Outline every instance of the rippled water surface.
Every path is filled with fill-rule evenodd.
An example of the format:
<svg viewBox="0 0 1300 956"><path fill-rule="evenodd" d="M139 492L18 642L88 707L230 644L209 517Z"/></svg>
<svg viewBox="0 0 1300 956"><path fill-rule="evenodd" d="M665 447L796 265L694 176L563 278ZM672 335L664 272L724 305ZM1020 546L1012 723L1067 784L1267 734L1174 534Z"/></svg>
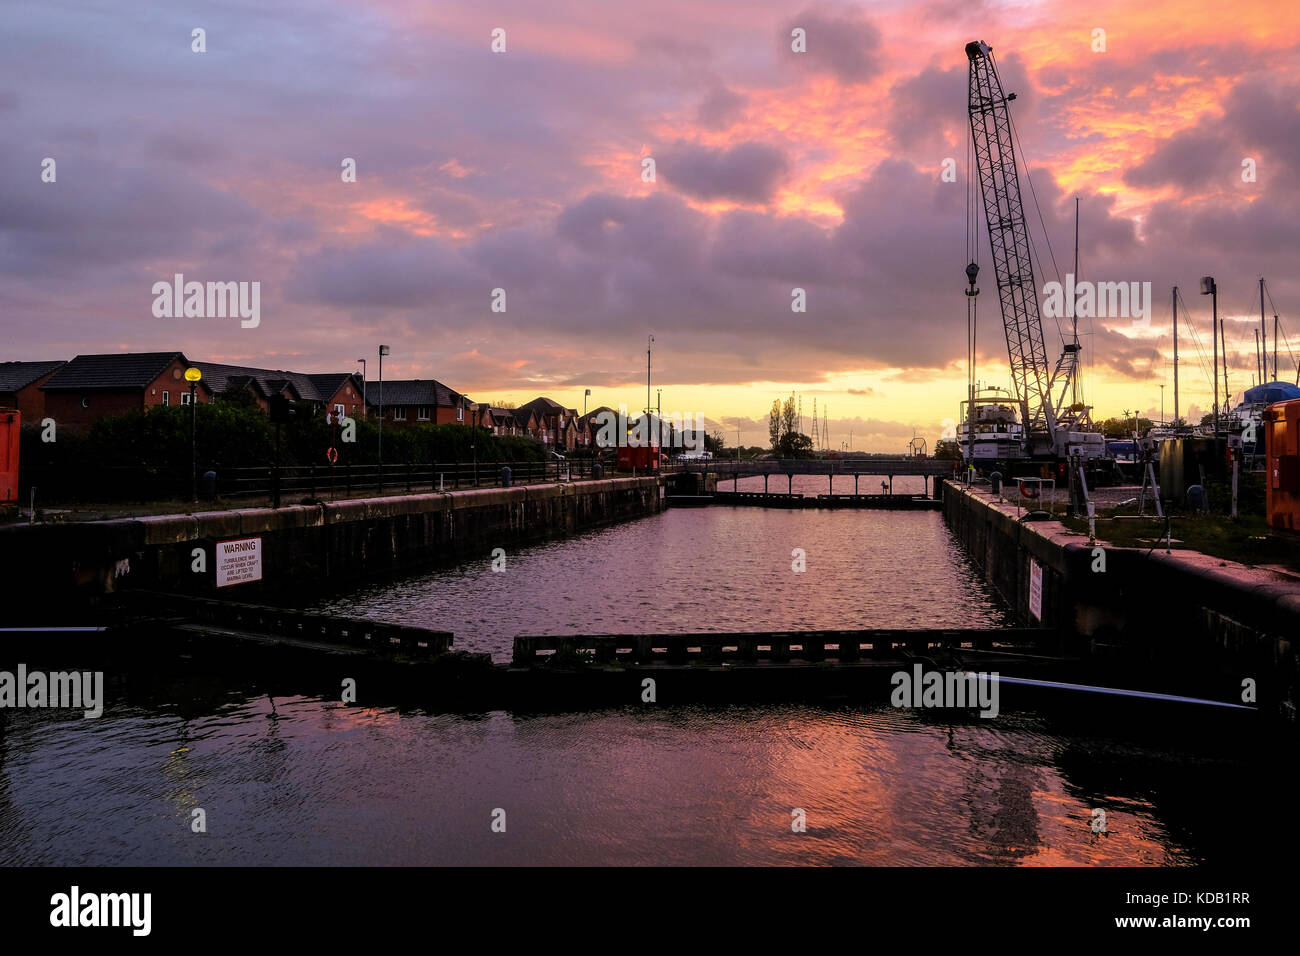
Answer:
<svg viewBox="0 0 1300 956"><path fill-rule="evenodd" d="M272 700L256 674L214 675L180 661L147 686L110 675L106 713L95 721L13 711L0 732L0 864L743 864L747 863L1180 865L1256 851L1277 833L1260 808L1276 805L1282 762L1249 739L1216 738L1163 719L1119 725L1081 714L1076 703L1051 713L1006 710L995 720L944 721L922 713L870 707L636 707L580 713L451 715L340 704L277 686ZM505 656L516 633L994 624L1005 619L933 512L801 512L714 508L667 514L509 553L506 573L493 573L484 560L363 589L329 602L335 610L452 629L457 647ZM806 550L807 573L790 571L794 548ZM195 808L206 811L207 834L190 832ZM1091 832L1097 807L1107 810L1107 833ZM791 832L793 810L806 812L807 833ZM491 832L496 810L505 811L506 833Z"/></svg>
<svg viewBox="0 0 1300 956"><path fill-rule="evenodd" d="M320 606L331 611L452 630L456 649L492 653L497 660L508 661L515 635L893 627L971 627L1009 622L947 530L938 511L788 510L744 507L670 510L661 515L507 553L505 572L493 572L490 544L481 559L390 584L372 586ZM796 493L802 478L824 493L826 479L796 476ZM805 571L794 573L795 549L803 550Z"/></svg>

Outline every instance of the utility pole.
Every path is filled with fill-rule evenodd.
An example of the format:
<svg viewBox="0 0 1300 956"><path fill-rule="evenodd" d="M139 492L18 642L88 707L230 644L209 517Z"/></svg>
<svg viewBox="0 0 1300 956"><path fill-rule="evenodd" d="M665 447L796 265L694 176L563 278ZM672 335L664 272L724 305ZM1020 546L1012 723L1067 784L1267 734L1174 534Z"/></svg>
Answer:
<svg viewBox="0 0 1300 956"><path fill-rule="evenodd" d="M1160 383L1159 387L1161 391L1161 423L1163 427L1165 424L1165 417L1164 394L1165 385Z"/></svg>

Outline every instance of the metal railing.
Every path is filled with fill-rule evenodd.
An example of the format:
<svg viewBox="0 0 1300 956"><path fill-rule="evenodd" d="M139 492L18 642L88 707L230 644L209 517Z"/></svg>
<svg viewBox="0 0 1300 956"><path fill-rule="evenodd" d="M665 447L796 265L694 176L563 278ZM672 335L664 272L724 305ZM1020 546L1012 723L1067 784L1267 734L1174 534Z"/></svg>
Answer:
<svg viewBox="0 0 1300 956"><path fill-rule="evenodd" d="M307 498L330 500L359 496L447 491L504 486L502 467L510 467L510 485L579 481L593 478L593 458L533 461L400 463L315 465L206 468L200 465L197 486L200 501L274 499L277 489L282 500ZM22 468L21 504L27 505L33 489L37 509L81 503L184 501L191 499L191 475L185 467L105 466L74 469L35 465ZM604 464L602 477L613 477L613 468Z"/></svg>

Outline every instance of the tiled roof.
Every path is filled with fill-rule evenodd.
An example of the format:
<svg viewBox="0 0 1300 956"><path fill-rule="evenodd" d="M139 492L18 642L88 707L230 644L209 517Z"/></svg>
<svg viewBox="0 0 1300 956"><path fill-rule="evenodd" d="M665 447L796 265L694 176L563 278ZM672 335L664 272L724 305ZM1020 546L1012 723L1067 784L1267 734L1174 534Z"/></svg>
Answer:
<svg viewBox="0 0 1300 956"><path fill-rule="evenodd" d="M548 397L541 396L521 406L519 410L528 410L533 411L540 417L546 415L564 411L563 406Z"/></svg>
<svg viewBox="0 0 1300 956"><path fill-rule="evenodd" d="M307 401L323 401L329 396L321 397L310 375L296 372L205 362L195 362L202 372L203 380L214 393L221 394L233 389L244 387L250 381L254 383L258 392L264 397L282 392L288 383L301 399Z"/></svg>
<svg viewBox="0 0 1300 956"><path fill-rule="evenodd" d="M43 376L65 364L61 359L52 361L26 362L13 361L0 363L0 393L11 393L19 391Z"/></svg>
<svg viewBox="0 0 1300 956"><path fill-rule="evenodd" d="M359 376L352 372L339 373L313 373L305 376L310 380L321 400L326 401L337 393L348 379L357 377L356 388L360 391Z"/></svg>
<svg viewBox="0 0 1300 956"><path fill-rule="evenodd" d="M147 353L122 353L79 355L65 365L41 387L45 390L116 388L134 388L143 389L151 383L175 360L184 357L181 352L151 352Z"/></svg>
<svg viewBox="0 0 1300 956"><path fill-rule="evenodd" d="M464 397L437 380L385 380L382 384L377 381L367 382L367 399L369 404L378 405L381 401L386 406L427 406L456 407Z"/></svg>

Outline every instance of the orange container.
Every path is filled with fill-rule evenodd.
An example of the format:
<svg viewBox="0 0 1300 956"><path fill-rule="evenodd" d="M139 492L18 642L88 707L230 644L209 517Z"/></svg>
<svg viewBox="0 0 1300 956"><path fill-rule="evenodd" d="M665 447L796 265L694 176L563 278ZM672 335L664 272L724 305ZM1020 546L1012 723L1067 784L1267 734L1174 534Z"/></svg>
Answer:
<svg viewBox="0 0 1300 956"><path fill-rule="evenodd" d="M17 409L5 408L0 410L0 505L11 506L16 505L18 494L21 415Z"/></svg>
<svg viewBox="0 0 1300 956"><path fill-rule="evenodd" d="M1300 398L1274 404L1265 409L1262 416L1264 424L1267 462L1266 489L1267 521L1273 529L1300 533Z"/></svg>

